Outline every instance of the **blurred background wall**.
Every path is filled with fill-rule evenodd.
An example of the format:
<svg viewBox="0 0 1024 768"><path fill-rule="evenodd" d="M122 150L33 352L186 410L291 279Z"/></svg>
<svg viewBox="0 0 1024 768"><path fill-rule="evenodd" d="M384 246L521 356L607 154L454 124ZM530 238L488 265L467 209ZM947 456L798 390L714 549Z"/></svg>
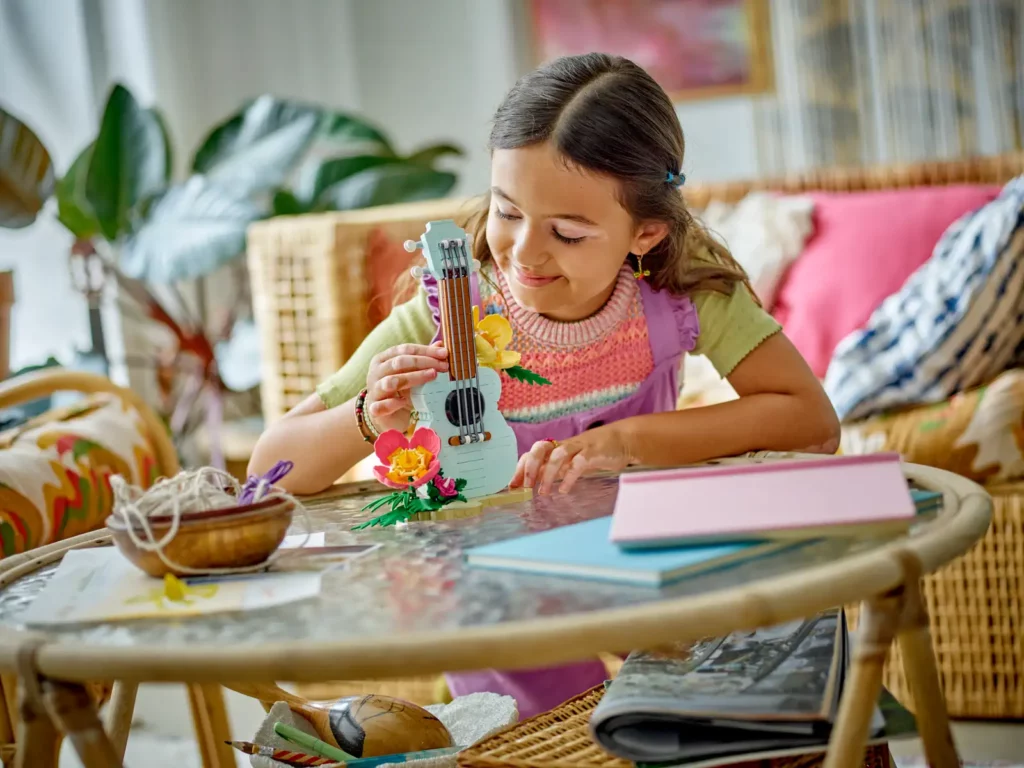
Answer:
<svg viewBox="0 0 1024 768"><path fill-rule="evenodd" d="M142 103L157 103L167 117L173 142L190 151L209 127L235 110L244 100L265 92L351 111L382 125L405 151L429 141L451 141L464 147L466 156L452 161L461 176L454 194L473 194L487 186L488 160L485 146L490 116L506 90L535 63L527 0L122 0L3 0L0 4L0 99L33 125L52 151L60 174L92 136L110 84L123 81ZM712 181L796 171L819 165L882 162L1000 152L1019 147L1024 93L1024 0L830 0L775 0L771 4L772 92L679 102L678 109L687 138L686 171L694 181ZM12 368L36 362L53 353L64 361L89 344L82 297L73 289L66 264L69 235L51 220L20 231L0 231L0 269L17 265L16 293L33 299L15 303ZM119 313L107 311L111 360L134 342ZM182 172L189 154L179 151L175 163Z"/></svg>

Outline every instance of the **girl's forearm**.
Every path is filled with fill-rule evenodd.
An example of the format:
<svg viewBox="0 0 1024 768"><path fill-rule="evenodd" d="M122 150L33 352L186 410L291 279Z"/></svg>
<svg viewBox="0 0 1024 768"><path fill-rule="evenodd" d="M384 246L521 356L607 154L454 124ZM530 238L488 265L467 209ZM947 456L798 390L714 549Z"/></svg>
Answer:
<svg viewBox="0 0 1024 768"><path fill-rule="evenodd" d="M363 440L357 425L353 400L334 408L290 415L271 426L261 436L253 452L248 469L249 474L264 474L279 460L290 460L295 466L277 485L290 493L304 494L317 493L327 488L349 469L372 452L372 446Z"/></svg>
<svg viewBox="0 0 1024 768"><path fill-rule="evenodd" d="M829 403L814 397L787 394L757 393L732 401L705 407L629 418L610 426L624 429L624 437L635 463L652 466L676 466L763 450L835 453L839 444L839 423Z"/></svg>

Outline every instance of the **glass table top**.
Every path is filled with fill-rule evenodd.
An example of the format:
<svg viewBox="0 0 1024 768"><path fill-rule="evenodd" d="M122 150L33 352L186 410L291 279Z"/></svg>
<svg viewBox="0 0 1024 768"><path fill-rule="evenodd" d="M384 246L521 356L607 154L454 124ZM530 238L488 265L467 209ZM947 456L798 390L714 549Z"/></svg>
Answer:
<svg viewBox="0 0 1024 768"><path fill-rule="evenodd" d="M108 646L141 645L177 647L196 643L246 645L295 641L339 641L389 636L412 631L444 630L582 613L711 592L825 563L874 547L892 539L824 539L802 543L758 559L700 574L661 588L634 586L574 578L531 575L467 566L462 555L469 548L611 514L617 491L617 477L584 478L570 495L555 494L488 508L475 516L443 521L413 522L397 527L352 531L352 526L371 516L360 509L378 494L379 485L366 484L373 491L352 495L328 495L304 501L315 531L324 531L326 545L374 543L381 547L324 574L318 598L259 610L174 619L147 619L46 629L60 642L83 642ZM23 578L0 592L0 624L22 628L19 617L58 567L53 564ZM292 530L303 533L301 514L296 514Z"/></svg>

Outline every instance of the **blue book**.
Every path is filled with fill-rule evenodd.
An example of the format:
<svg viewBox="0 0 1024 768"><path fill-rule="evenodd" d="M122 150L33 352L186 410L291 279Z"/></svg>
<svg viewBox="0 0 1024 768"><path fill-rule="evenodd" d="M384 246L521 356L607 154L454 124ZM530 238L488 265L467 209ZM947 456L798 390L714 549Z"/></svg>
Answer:
<svg viewBox="0 0 1024 768"><path fill-rule="evenodd" d="M657 587L692 575L741 560L763 555L793 544L775 541L756 541L625 551L609 540L612 517L608 516L470 549L464 555L471 566L509 570L539 574L609 581Z"/></svg>

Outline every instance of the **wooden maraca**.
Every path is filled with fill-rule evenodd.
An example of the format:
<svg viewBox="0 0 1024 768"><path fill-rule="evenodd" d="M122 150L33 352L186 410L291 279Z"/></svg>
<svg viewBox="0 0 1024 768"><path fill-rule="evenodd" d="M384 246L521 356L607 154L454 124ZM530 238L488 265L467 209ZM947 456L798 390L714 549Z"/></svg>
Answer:
<svg viewBox="0 0 1024 768"><path fill-rule="evenodd" d="M225 685L230 689L259 700L269 706L278 701L286 702L291 710L307 719L313 726L320 739L358 758L380 756L454 746L451 735L443 723L428 711L413 703L390 697L370 694L346 697L331 701L310 702L271 684L248 683L232 684Z"/></svg>

